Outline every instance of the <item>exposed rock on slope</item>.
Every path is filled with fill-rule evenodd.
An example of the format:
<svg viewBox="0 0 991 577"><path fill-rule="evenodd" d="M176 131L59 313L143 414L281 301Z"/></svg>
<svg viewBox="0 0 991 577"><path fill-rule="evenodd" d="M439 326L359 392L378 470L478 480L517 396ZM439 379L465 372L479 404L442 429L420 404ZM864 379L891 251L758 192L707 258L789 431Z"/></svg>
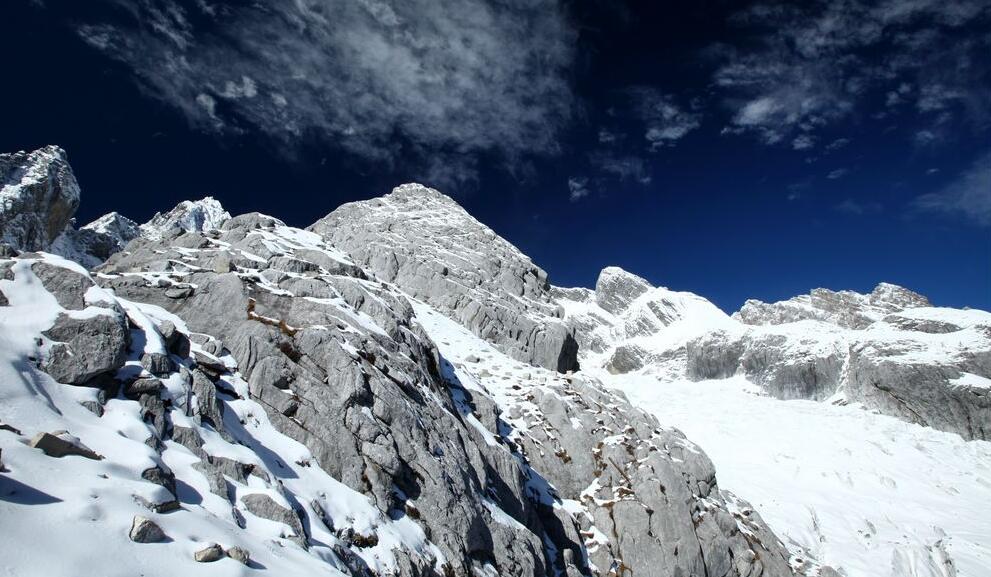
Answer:
<svg viewBox="0 0 991 577"><path fill-rule="evenodd" d="M29 153L23 152L0 154L0 242L7 244L18 250L47 250L55 240L68 226L79 204L79 187L68 163L65 151L55 146L48 146Z"/></svg>
<svg viewBox="0 0 991 577"><path fill-rule="evenodd" d="M625 373L648 368L658 368L670 365L672 360L684 357L678 350L689 339L710 331L736 325L728 316L707 300L691 293L674 291L661 287L653 287L644 279L617 267L608 267L600 273L595 290L554 288L554 297L565 310L565 320L575 331L580 343L583 363L604 367L615 373Z"/></svg>
<svg viewBox="0 0 991 577"><path fill-rule="evenodd" d="M473 218L451 199L434 190L415 184L399 186L384 197L343 205L309 228L347 252L356 262L382 280L394 283L411 296L421 299L447 314L486 340L493 342L513 358L558 371L577 369L577 344L571 331L559 320L560 310L550 301L547 274L513 246Z"/></svg>
<svg viewBox="0 0 991 577"><path fill-rule="evenodd" d="M932 306L925 297L902 287L882 282L871 293L864 295L851 291L836 292L821 288L812 290L809 295L802 295L791 299L770 304L755 300L748 300L733 317L747 325L774 325L795 322L801 320L819 320L850 329L862 329L889 314L911 308Z"/></svg>
<svg viewBox="0 0 991 577"><path fill-rule="evenodd" d="M808 295L771 305L750 300L732 319L699 296L651 288L644 280L618 269L605 269L595 292L579 289L555 289L555 294L566 310L566 321L582 334L583 364L617 373L643 372L669 379L717 379L743 374L770 394L783 399L807 399L857 403L909 421L957 433L968 439L988 439L991 432L991 375L991 314L932 307L923 296L895 285L881 284L870 295L817 289Z"/></svg>
<svg viewBox="0 0 991 577"><path fill-rule="evenodd" d="M501 575L590 574L660 565L666 574L746 574L761 567L766 575L790 575L785 549L755 515L733 517L748 506L718 491L710 462L679 434L665 430L616 396L535 368L515 376L515 401L502 404L467 384L474 377L454 372L435 350L423 316L431 317L435 338L447 339L451 331L436 333L439 315L424 303L417 314L397 287L366 279L361 269L315 234L293 229L263 215L245 215L229 220L222 231L206 235L190 232L169 241L137 240L101 268L100 282L130 299L154 303L186 320L192 330L207 333L223 342L248 384L248 392L264 406L277 430L306 445L319 466L352 489L368 493L384 515L402 512L416 519L440 553L432 558L410 553L397 563L424 573L441 564L458 576L494 571ZM512 362L476 337L472 351L484 348L500 363ZM498 415L511 410L523 410L511 428ZM375 536L357 535L359 543Z"/></svg>
<svg viewBox="0 0 991 577"><path fill-rule="evenodd" d="M160 238L138 237L100 267L94 278L63 258L28 253L1 261L0 354L12 372L0 375L0 420L25 432L64 430L104 459L80 476L74 456L59 464L59 477L12 434L0 430L0 445L11 478L58 503L45 513L0 501L0 515L23 520L25 541L6 540L0 552L15 571L63 575L75 552L66 549L61 565L34 565L16 553L51 524L60 542L92 531L86 519L102 514L104 546L119 553L122 570L160 575L199 571L191 554L212 541L277 574L472 576L617 575L792 575L787 551L749 506L718 488L712 465L697 447L596 384L514 361L500 349L540 362L541 341L488 332L497 348L447 317L453 315L378 279L322 237L257 213L224 220L220 230L163 232ZM483 292L491 304L513 302L520 317L555 323L541 272L497 237L498 257L479 244L475 260L450 258L448 276L463 279L493 274L498 283L453 297L467 307ZM429 230L409 230L398 246L385 239L366 255L369 262L395 261L412 245L430 245ZM155 523L166 537L152 549L127 537L138 516ZM109 479L113 489L91 488L85 479ZM100 513L72 514L80 506L96 506ZM158 562L136 567L149 554ZM71 487L60 478L82 479Z"/></svg>
<svg viewBox="0 0 991 577"><path fill-rule="evenodd" d="M146 223L140 226L141 235L153 239L159 239L166 233L172 230L177 229L187 232L202 232L219 229L231 216L215 198L208 196L197 201L183 201L171 210L165 213L157 213Z"/></svg>

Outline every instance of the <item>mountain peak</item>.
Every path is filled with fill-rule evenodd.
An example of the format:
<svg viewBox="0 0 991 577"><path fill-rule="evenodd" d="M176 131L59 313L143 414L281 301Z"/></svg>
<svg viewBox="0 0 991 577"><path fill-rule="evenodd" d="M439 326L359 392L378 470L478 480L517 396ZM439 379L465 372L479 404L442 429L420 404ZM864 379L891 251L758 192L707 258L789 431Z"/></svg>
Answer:
<svg viewBox="0 0 991 577"><path fill-rule="evenodd" d="M50 145L31 152L22 151L0 155L0 241L20 250L34 251L48 249L55 240L69 225L79 205L80 191L64 150L58 146Z"/></svg>
<svg viewBox="0 0 991 577"><path fill-rule="evenodd" d="M207 196L199 200L193 201L182 201L174 208L166 213L158 213L147 222L141 226L143 235L152 238L160 238L164 232L174 228L179 228L188 232L200 232L219 229L231 216L213 196Z"/></svg>
<svg viewBox="0 0 991 577"><path fill-rule="evenodd" d="M596 283L595 292L597 302L599 306L610 313L617 314L626 308L637 298L653 288L649 282L642 278L619 267L611 266L602 269Z"/></svg>

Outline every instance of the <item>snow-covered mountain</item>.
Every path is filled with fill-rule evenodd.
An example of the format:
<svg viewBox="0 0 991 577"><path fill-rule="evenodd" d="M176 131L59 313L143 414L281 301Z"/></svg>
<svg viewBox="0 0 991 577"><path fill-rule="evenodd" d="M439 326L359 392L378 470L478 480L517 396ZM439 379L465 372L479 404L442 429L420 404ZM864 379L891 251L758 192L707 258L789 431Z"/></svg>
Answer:
<svg viewBox="0 0 991 577"><path fill-rule="evenodd" d="M78 184L68 163L66 154L60 147L48 146L35 151L0 154L0 243L25 251L45 250L64 232L79 205L80 193Z"/></svg>
<svg viewBox="0 0 991 577"><path fill-rule="evenodd" d="M184 232L204 232L212 230L218 230L231 216L215 198L208 196L196 201L183 201L166 213L157 213L147 222L139 226L141 235L153 239L159 239L173 231L178 230Z"/></svg>
<svg viewBox="0 0 991 577"><path fill-rule="evenodd" d="M115 211L107 214L76 230L73 217L79 205L80 190L67 159L65 151L56 146L49 146L30 153L23 152L0 154L0 244L19 251L47 251L92 268L103 262L138 236L155 239L170 235L174 237L189 231L202 232L219 229L231 216L215 198L209 196L197 201L183 201L166 213L157 213L147 222L140 225Z"/></svg>
<svg viewBox="0 0 991 577"><path fill-rule="evenodd" d="M934 308L921 296L888 284L867 295L822 291L773 305L752 301L732 317L697 295L660 288L616 267L604 269L594 289L553 287L544 270L449 198L422 185L403 185L382 198L343 205L304 231L259 213L231 216L213 199L184 203L140 226L114 213L75 231L55 190L75 182L61 152L2 155L36 177L4 176L11 203L0 216L5 247L0 259L0 518L12 523L0 545L3 568L12 575L77 575L96 549L114 556L107 574L521 576L639 576L981 577L991 565L990 525L991 443L987 443L991 313ZM29 249L25 242L39 222L59 229ZM74 240L100 237L109 259ZM56 248L89 266L41 251ZM48 542L60 543L58 551L38 552Z"/></svg>
<svg viewBox="0 0 991 577"><path fill-rule="evenodd" d="M991 429L991 313L933 307L924 297L896 285L880 284L870 295L817 289L809 295L773 304L749 301L731 318L700 296L653 287L642 278L615 268L606 268L601 274L594 292L586 289L556 289L555 295L566 311L565 319L581 336L581 361L585 369L606 368L610 373L655 375L665 380L708 380L743 375L769 395L782 399L808 399L838 403L853 403L912 422L959 434L967 439L989 440Z"/></svg>

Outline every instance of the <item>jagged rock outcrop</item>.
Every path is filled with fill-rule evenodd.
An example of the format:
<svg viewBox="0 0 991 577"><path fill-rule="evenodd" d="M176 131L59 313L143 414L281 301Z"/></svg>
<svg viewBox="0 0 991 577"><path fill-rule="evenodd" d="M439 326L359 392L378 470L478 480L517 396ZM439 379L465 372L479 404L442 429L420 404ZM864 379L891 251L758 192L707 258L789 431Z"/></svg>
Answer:
<svg viewBox="0 0 991 577"><path fill-rule="evenodd" d="M710 461L680 433L660 427L656 420L631 406L626 399L587 377L565 377L520 363L506 363L505 357L461 328L418 304L417 315L451 364L448 368L461 412L478 418L474 422L522 453L532 471L530 489L535 498L559 513L566 510L578 523L574 530L565 522L560 529L578 531L585 550L560 551L566 558L587 554L593 575L635 573L648 569L658 575L718 574L723 575L790 574L785 550L746 504L718 489ZM489 396L500 400L494 408Z"/></svg>
<svg viewBox="0 0 991 577"><path fill-rule="evenodd" d="M434 190L415 184L405 184L380 199L344 204L309 228L347 252L356 263L384 281L394 283L412 297L423 300L449 315L514 358L539 366L560 371L577 369L577 344L572 331L559 320L561 312L551 301L547 274L513 246L473 218L450 198Z"/></svg>
<svg viewBox="0 0 991 577"><path fill-rule="evenodd" d="M171 210L165 213L157 213L147 222L140 226L142 235L152 239L159 239L168 232L177 229L186 232L203 232L220 229L231 216L216 199L211 196L207 196L197 201L183 201Z"/></svg>
<svg viewBox="0 0 991 577"><path fill-rule="evenodd" d="M684 343L693 337L737 324L709 301L692 293L673 291L663 287L655 287L642 278L617 267L607 267L601 271L594 290L553 288L553 298L565 309L565 322L574 329L580 344L581 362L591 367L604 367L613 373L627 373L649 368L672 367L672 362L684 358Z"/></svg>
<svg viewBox="0 0 991 577"><path fill-rule="evenodd" d="M819 320L850 329L862 329L879 320L888 314L911 308L931 306L927 298L910 290L888 283L880 283L871 293L864 295L851 291L833 291L821 288L812 290L809 294L770 304L751 299L732 317L748 325L774 325L806 320Z"/></svg>
<svg viewBox="0 0 991 577"><path fill-rule="evenodd" d="M213 354L227 354L247 384L246 392L262 406L276 429L306 446L315 464L352 489L367 494L383 514L414 518L440 553L434 559L414 551L397 552L400 574L431 574L442 557L439 574L470 575L494 571L501 575L604 575L660 567L658 574L790 575L787 551L747 506L717 489L711 463L678 433L662 430L655 421L618 396L577 380L570 383L555 372L530 367L542 382L518 377L519 403L505 407L477 389L470 392L438 351L416 303L396 286L369 279L362 267L317 234L293 229L272 218L254 214L232 218L218 231L136 239L101 267L99 281L122 297L159 306L185 320L194 344L202 333L217 341ZM292 527L292 517L260 497L246 510ZM387 262L408 246L382 242L366 255L368 262ZM379 536L359 531L339 534L354 547L366 547ZM490 298L509 302L517 294L495 284L487 292ZM537 409L516 416L511 427L498 415L531 406ZM545 311L549 307L532 288L523 291ZM409 246L428 243L410 233L403 237ZM497 346L507 346L499 332L489 335ZM454 278L466 278L452 263L447 272ZM218 480L214 492L226 496L229 490ZM197 448L197 443L184 431L181 436ZM214 415L202 422L229 421ZM475 364L482 368L488 361L475 357ZM315 507L310 522L322 516ZM193 387L198 399L210 398Z"/></svg>
<svg viewBox="0 0 991 577"><path fill-rule="evenodd" d="M697 295L655 289L639 277L613 267L604 270L595 289L554 289L554 295L566 310L565 320L576 329L583 351L582 364L614 373L643 372L665 379L721 379L741 374L777 398L861 403L866 407L919 424L961 434L965 439L987 439L991 414L987 405L991 389L983 381L991 376L986 360L991 353L991 315L982 311L933 308L926 298L900 286L882 283L869 294L818 289L800 297L772 304L750 301L731 318Z"/></svg>
<svg viewBox="0 0 991 577"><path fill-rule="evenodd" d="M206 235L191 232L167 241L136 240L102 267L101 282L123 297L157 304L185 319L190 329L217 338L234 359L252 397L262 404L277 429L307 446L318 466L353 489L367 494L384 514L414 510L454 575L466 575L488 564L514 575L542 575L548 571L540 520L525 497L523 473L506 449L489 447L459 419L437 367L438 357L430 341L413 322L412 309L398 290L362 279L354 264L315 234L285 227L277 220L254 214L232 219L222 230ZM484 503L489 494L514 507L531 530L498 523ZM417 572L430 572L437 560L408 551L405 562ZM374 534L354 534L354 542L362 546L378 538ZM171 289L186 286L192 290L178 297ZM319 252L320 260L306 257Z"/></svg>
<svg viewBox="0 0 991 577"><path fill-rule="evenodd" d="M22 251L47 250L69 225L80 201L80 189L63 150L56 146L48 146L34 151L0 154L0 242Z"/></svg>

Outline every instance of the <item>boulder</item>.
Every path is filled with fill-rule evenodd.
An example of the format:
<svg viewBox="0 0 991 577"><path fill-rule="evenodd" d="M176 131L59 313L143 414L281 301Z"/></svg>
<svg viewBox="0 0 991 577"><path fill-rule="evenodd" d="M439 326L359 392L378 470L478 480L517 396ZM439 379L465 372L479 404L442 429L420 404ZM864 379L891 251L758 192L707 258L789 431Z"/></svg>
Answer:
<svg viewBox="0 0 991 577"><path fill-rule="evenodd" d="M168 354L160 353L143 353L140 359L142 367L148 372L157 376L163 376L175 371L175 364L170 358Z"/></svg>
<svg viewBox="0 0 991 577"><path fill-rule="evenodd" d="M250 565L250 554L248 550L240 547L235 546L227 549L225 552L227 556L247 566Z"/></svg>
<svg viewBox="0 0 991 577"><path fill-rule="evenodd" d="M81 443L77 438L73 437L64 431L53 433L39 433L30 440L28 446L40 450L50 457L61 458L67 456L80 456L88 459L97 460L103 460L102 456L96 453Z"/></svg>
<svg viewBox="0 0 991 577"><path fill-rule="evenodd" d="M305 546L306 538L301 521L295 512L280 505L270 497L262 493L254 493L245 496L241 499L246 509L254 515L287 525L293 532L292 537Z"/></svg>
<svg viewBox="0 0 991 577"><path fill-rule="evenodd" d="M135 516L132 521L132 525L129 532L129 538L133 541L139 543L155 543L165 541L167 537L163 530L156 523L145 517L141 516Z"/></svg>
<svg viewBox="0 0 991 577"><path fill-rule="evenodd" d="M213 543L195 552L193 557L195 561L203 563L215 562L225 557L225 551L221 546L215 543Z"/></svg>
<svg viewBox="0 0 991 577"><path fill-rule="evenodd" d="M61 313L52 327L42 333L54 342L40 367L60 383L80 385L85 384L99 375L115 371L125 364L130 335L125 317L117 311L105 308L105 312L85 318L75 318Z"/></svg>

